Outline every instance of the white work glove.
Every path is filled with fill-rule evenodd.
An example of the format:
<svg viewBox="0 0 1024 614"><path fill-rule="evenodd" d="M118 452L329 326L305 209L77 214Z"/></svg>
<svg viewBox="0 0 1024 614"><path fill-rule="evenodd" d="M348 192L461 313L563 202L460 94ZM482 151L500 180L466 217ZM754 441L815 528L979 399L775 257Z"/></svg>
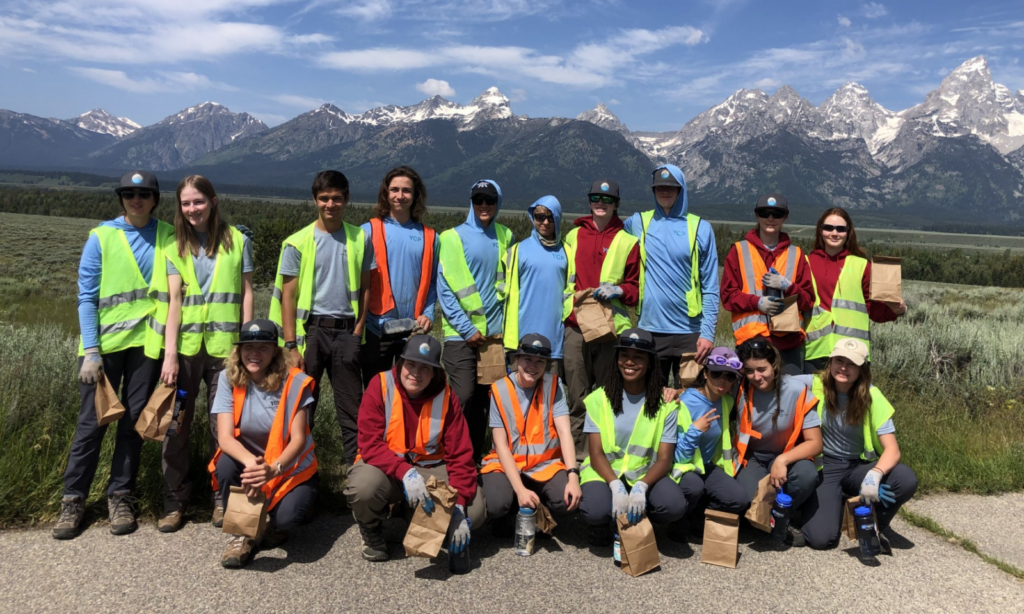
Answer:
<svg viewBox="0 0 1024 614"><path fill-rule="evenodd" d="M642 481L638 481L633 486L628 499L629 506L627 518L631 524L636 524L644 515L646 508L646 495L648 488L648 484Z"/></svg>
<svg viewBox="0 0 1024 614"><path fill-rule="evenodd" d="M414 467L407 471L402 480L405 496L410 508L414 509L417 504L422 504L425 513L429 515L434 511L434 502L427 492L426 483Z"/></svg>
<svg viewBox="0 0 1024 614"><path fill-rule="evenodd" d="M606 302L622 296L623 292L621 287L608 283L602 283L593 293L594 298Z"/></svg>
<svg viewBox="0 0 1024 614"><path fill-rule="evenodd" d="M763 296L758 301L758 309L763 313L770 316L778 315L784 309L784 303L782 299L774 297Z"/></svg>
<svg viewBox="0 0 1024 614"><path fill-rule="evenodd" d="M85 350L85 354L83 362L80 368L79 377L80 382L84 384L93 385L97 383L102 367L102 360L97 348L90 348Z"/></svg>
<svg viewBox="0 0 1024 614"><path fill-rule="evenodd" d="M883 475L881 471L876 468L872 468L865 476L862 482L860 490L860 498L867 503L871 504L879 502L879 489Z"/></svg>
<svg viewBox="0 0 1024 614"><path fill-rule="evenodd" d="M764 274L762 278L762 285L767 288L771 288L783 291L784 292L789 289L792 284L792 282L782 275L773 271Z"/></svg>
<svg viewBox="0 0 1024 614"><path fill-rule="evenodd" d="M629 506L629 494L625 486L621 480L614 480L608 484L612 495L612 517L617 519L619 515L627 513Z"/></svg>
<svg viewBox="0 0 1024 614"><path fill-rule="evenodd" d="M466 516L464 506L458 503L453 510L451 522L450 526L454 528L449 541L449 552L453 554L459 553L466 549L470 543L471 529L471 522Z"/></svg>

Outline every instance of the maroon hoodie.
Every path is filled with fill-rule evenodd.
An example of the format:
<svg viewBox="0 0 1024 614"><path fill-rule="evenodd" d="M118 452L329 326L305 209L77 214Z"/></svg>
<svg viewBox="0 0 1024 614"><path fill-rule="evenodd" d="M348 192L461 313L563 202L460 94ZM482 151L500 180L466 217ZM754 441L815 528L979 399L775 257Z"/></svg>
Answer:
<svg viewBox="0 0 1024 614"><path fill-rule="evenodd" d="M823 250L815 249L808 256L809 263L816 283L821 307L826 310L831 311L831 305L838 279L849 252L845 248L834 256L830 256ZM867 305L870 320L877 323L895 321L898 317L894 311L885 303L869 300L870 291L871 264L868 260L862 280L862 289Z"/></svg>
<svg viewBox="0 0 1024 614"><path fill-rule="evenodd" d="M600 273L607 252L617 233L624 230L622 221L617 215L613 216L602 232L598 230L591 215L577 218L574 223L578 229L575 259L576 287L577 291L589 288L597 288L600 284ZM635 245L629 254L624 271L624 280L619 285L624 293L619 299L625 306L636 307L639 297L639 246ZM578 329L575 313L571 312L564 324Z"/></svg>

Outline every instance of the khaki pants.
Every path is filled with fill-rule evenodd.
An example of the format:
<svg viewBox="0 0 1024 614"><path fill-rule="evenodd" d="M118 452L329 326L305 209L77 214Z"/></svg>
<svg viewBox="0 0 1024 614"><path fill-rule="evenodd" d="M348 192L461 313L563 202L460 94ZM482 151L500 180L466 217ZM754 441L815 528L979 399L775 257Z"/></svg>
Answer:
<svg viewBox="0 0 1024 614"><path fill-rule="evenodd" d="M564 336L564 368L568 397L567 401L570 409L570 423L578 462L582 462L588 455L589 441L583 430L586 414L584 399L592 390L608 381L613 373L615 352L615 339L601 343L593 342L587 343L579 329L566 325Z"/></svg>
<svg viewBox="0 0 1024 614"><path fill-rule="evenodd" d="M404 501L404 491L401 481L392 479L379 469L360 460L350 469L344 494L357 522L368 523L386 518L389 506ZM486 519L486 507L482 488L477 488L476 493L471 502L467 505L466 514L471 523L471 529L475 530L483 526ZM433 467L416 467L418 473L426 480L431 476L438 480L449 481L445 465L442 463Z"/></svg>

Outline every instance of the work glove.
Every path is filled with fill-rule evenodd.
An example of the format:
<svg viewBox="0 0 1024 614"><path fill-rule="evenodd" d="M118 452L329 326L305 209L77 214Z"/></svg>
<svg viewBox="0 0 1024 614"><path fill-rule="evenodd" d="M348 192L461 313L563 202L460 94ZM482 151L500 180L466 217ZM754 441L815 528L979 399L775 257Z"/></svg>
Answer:
<svg viewBox="0 0 1024 614"><path fill-rule="evenodd" d="M758 309L763 313L770 316L778 315L784 309L784 303L782 299L775 297L762 296L758 301Z"/></svg>
<svg viewBox="0 0 1024 614"><path fill-rule="evenodd" d="M85 350L85 354L83 362L80 368L79 377L80 382L89 385L95 385L102 370L102 360L97 348L90 348Z"/></svg>
<svg viewBox="0 0 1024 614"><path fill-rule="evenodd" d="M381 327L382 337L390 339L407 337L411 335L417 326L417 322L411 318L402 318L400 319L390 320L384 323Z"/></svg>
<svg viewBox="0 0 1024 614"><path fill-rule="evenodd" d="M612 495L612 517L617 519L620 515L628 512L629 504L629 495L624 484L621 480L614 480L608 484Z"/></svg>
<svg viewBox="0 0 1024 614"><path fill-rule="evenodd" d="M253 231L246 226L239 224L238 223L235 227L238 231L247 237L250 241L254 241L254 235Z"/></svg>
<svg viewBox="0 0 1024 614"><path fill-rule="evenodd" d="M471 521L466 517L463 505L457 504L453 510L452 514L451 525L454 529L449 541L449 552L455 554L460 553L467 548L470 543L471 525Z"/></svg>
<svg viewBox="0 0 1024 614"><path fill-rule="evenodd" d="M881 484L881 480L883 475L881 471L876 468L872 468L865 476L862 482L860 490L860 498L867 503L871 504L880 502L879 488ZM888 492L888 487L885 488ZM888 494L891 498L891 493Z"/></svg>
<svg viewBox="0 0 1024 614"><path fill-rule="evenodd" d="M434 511L434 503L427 491L425 482L418 472L414 467L407 471L402 480L404 493L409 506L414 509L417 504L422 504L425 513L429 515Z"/></svg>
<svg viewBox="0 0 1024 614"><path fill-rule="evenodd" d="M628 511L627 518L630 524L636 524L643 516L645 512L647 503L646 499L646 495L648 488L648 484L642 481L639 481L633 485L632 490L629 495L628 502L629 506Z"/></svg>
<svg viewBox="0 0 1024 614"><path fill-rule="evenodd" d="M762 285L767 288L771 288L785 292L792 284L792 282L772 268L762 276Z"/></svg>
<svg viewBox="0 0 1024 614"><path fill-rule="evenodd" d="M878 496L880 501L885 508L892 504L896 504L896 500L891 488L888 484L883 483L879 485Z"/></svg>
<svg viewBox="0 0 1024 614"><path fill-rule="evenodd" d="M593 293L593 297L601 301L605 301L606 302L622 296L623 292L621 287L607 283L602 283Z"/></svg>

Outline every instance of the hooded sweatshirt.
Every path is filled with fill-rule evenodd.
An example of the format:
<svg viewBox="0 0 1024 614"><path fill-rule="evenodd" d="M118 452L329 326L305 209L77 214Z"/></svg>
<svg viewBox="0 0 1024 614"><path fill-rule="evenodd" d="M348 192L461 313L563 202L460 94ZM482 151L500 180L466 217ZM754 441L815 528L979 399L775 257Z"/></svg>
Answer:
<svg viewBox="0 0 1024 614"><path fill-rule="evenodd" d="M539 206L546 207L553 214L557 243L553 247L544 246L536 229L525 239L518 244L518 263L507 262L506 270L511 274L512 266L517 266L519 275L518 330L520 338L529 333L538 333L548 338L552 346L552 359L563 358L563 346L564 324L561 316L563 307L563 294L567 285L568 262L564 248L560 240L560 229L562 214L561 205L554 196L544 196L529 207L528 212L532 221L534 210ZM510 295L507 300L514 300Z"/></svg>
<svg viewBox="0 0 1024 614"><path fill-rule="evenodd" d="M616 235L623 230L623 223L617 215L613 215L609 222L602 231L598 231L592 215L575 219L574 225L578 227L575 259L576 289L597 288L600 284L600 273L608 250ZM623 293L620 299L625 306L635 307L639 297L639 246L635 245L630 252L626 262L623 281L619 285ZM565 322L569 327L578 328L575 312L571 312Z"/></svg>
<svg viewBox="0 0 1024 614"><path fill-rule="evenodd" d="M699 275L702 297L702 313L694 318L689 318L686 297L691 285L691 260L687 220L688 198L684 175L675 165L664 165L654 170L667 169L683 188L667 216L651 192L655 202L654 215L648 228L645 243L646 250L645 275L639 327L652 333L671 334L685 334L700 333L700 337L713 342L719 307L718 259L713 230L707 221L701 219L696 236L699 258ZM640 213L636 213L623 223L625 230L639 239L644 232Z"/></svg>
<svg viewBox="0 0 1024 614"><path fill-rule="evenodd" d="M498 201L494 219L485 228L476 216L471 202L466 222L454 228L462 243L467 264L475 282L484 308L487 324L486 336L496 335L501 332L503 324L503 305L498 300L495 288L498 262L505 255L500 253L496 234L495 223L502 204L502 192L496 181L484 179L495 188L498 194ZM445 341L466 341L478 332L465 312L459 304L458 300L444 276L443 266L439 263L437 282L437 292L444 320L460 335L446 337Z"/></svg>
<svg viewBox="0 0 1024 614"><path fill-rule="evenodd" d="M808 260L817 288L821 307L826 310L831 311L831 306L839 276L849 252L845 249L834 256L830 256L823 250L815 249L808 256ZM885 303L869 300L870 292L871 264L868 260L862 280L862 290L867 302L868 313L871 321L878 323L894 321L899 317Z"/></svg>

